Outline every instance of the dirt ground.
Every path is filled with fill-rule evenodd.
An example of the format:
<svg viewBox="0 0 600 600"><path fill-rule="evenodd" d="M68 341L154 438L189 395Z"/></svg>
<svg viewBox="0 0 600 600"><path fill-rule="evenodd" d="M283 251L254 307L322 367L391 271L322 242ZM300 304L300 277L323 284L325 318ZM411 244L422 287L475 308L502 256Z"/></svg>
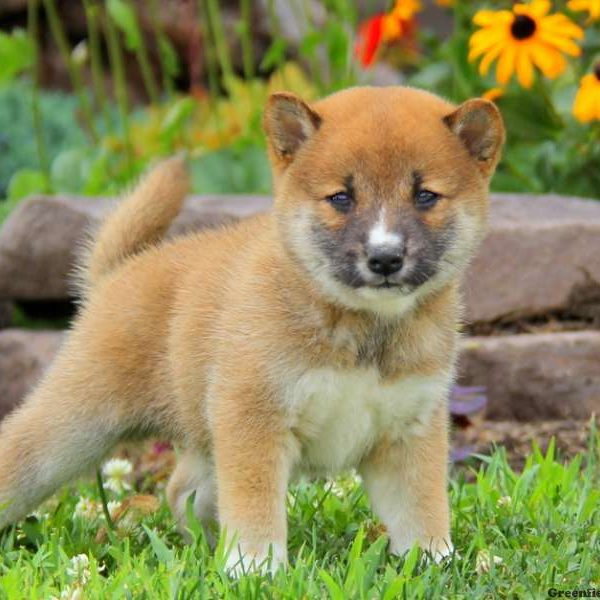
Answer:
<svg viewBox="0 0 600 600"><path fill-rule="evenodd" d="M588 446L591 421L569 420L527 422L482 420L474 422L470 427L453 432L453 447L458 448L469 448L473 453L489 455L495 445L505 446L510 464L515 470L520 470L524 464L527 455L530 454L533 442L537 443L544 452L553 436L555 437L557 454L561 459L568 460L578 453L586 450ZM599 424L596 418L596 427Z"/></svg>

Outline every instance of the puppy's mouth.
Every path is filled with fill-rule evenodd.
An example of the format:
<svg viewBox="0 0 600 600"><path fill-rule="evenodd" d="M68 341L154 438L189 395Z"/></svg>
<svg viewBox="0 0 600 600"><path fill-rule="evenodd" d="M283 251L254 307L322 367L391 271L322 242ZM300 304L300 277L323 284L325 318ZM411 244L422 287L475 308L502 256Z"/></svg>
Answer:
<svg viewBox="0 0 600 600"><path fill-rule="evenodd" d="M369 287L377 289L387 289L398 288L402 287L400 283L393 282L387 279L386 279L381 283L369 284L368 282L367 287Z"/></svg>

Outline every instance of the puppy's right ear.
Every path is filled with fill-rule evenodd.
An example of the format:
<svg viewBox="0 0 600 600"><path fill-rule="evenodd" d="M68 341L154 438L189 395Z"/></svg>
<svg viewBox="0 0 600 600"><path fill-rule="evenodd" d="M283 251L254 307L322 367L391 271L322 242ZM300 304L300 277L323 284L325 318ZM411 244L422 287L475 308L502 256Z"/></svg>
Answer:
<svg viewBox="0 0 600 600"><path fill-rule="evenodd" d="M287 164L291 161L301 145L317 131L321 123L321 117L300 98L289 92L273 93L269 98L264 114L263 125L268 138L270 149L275 158Z"/></svg>

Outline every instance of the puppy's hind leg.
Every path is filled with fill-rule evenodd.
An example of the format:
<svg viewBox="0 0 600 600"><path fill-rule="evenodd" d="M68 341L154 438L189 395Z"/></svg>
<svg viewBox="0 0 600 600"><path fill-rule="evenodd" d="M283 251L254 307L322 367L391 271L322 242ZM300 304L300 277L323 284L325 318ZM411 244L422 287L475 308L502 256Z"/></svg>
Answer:
<svg viewBox="0 0 600 600"><path fill-rule="evenodd" d="M187 533L187 503L190 496L195 492L193 507L194 514L202 524L209 544L213 545L215 541L212 528L217 522L216 497L216 483L214 467L212 459L200 450L190 449L183 450L167 487L167 496L172 511L178 522L179 528L184 536L189 537Z"/></svg>
<svg viewBox="0 0 600 600"><path fill-rule="evenodd" d="M92 385L86 373L63 362L56 365L19 408L7 417L0 428L0 529L24 516L62 485L98 463L118 440L123 429L118 416L116 404L106 395L106 391Z"/></svg>

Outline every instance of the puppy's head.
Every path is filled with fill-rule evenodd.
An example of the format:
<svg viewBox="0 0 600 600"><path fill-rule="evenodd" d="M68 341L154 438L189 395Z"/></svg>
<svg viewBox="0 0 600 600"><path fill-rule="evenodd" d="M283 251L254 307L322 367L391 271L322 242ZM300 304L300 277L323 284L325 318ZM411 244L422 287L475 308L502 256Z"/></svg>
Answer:
<svg viewBox="0 0 600 600"><path fill-rule="evenodd" d="M294 95L283 93L271 95L264 118L274 176L275 209L284 245L330 299L352 308L391 313L401 312L418 298L461 274L486 230L488 185L505 138L500 114L493 104L481 99L470 100L456 107L424 91L407 88L354 88L333 95L310 106Z"/></svg>

